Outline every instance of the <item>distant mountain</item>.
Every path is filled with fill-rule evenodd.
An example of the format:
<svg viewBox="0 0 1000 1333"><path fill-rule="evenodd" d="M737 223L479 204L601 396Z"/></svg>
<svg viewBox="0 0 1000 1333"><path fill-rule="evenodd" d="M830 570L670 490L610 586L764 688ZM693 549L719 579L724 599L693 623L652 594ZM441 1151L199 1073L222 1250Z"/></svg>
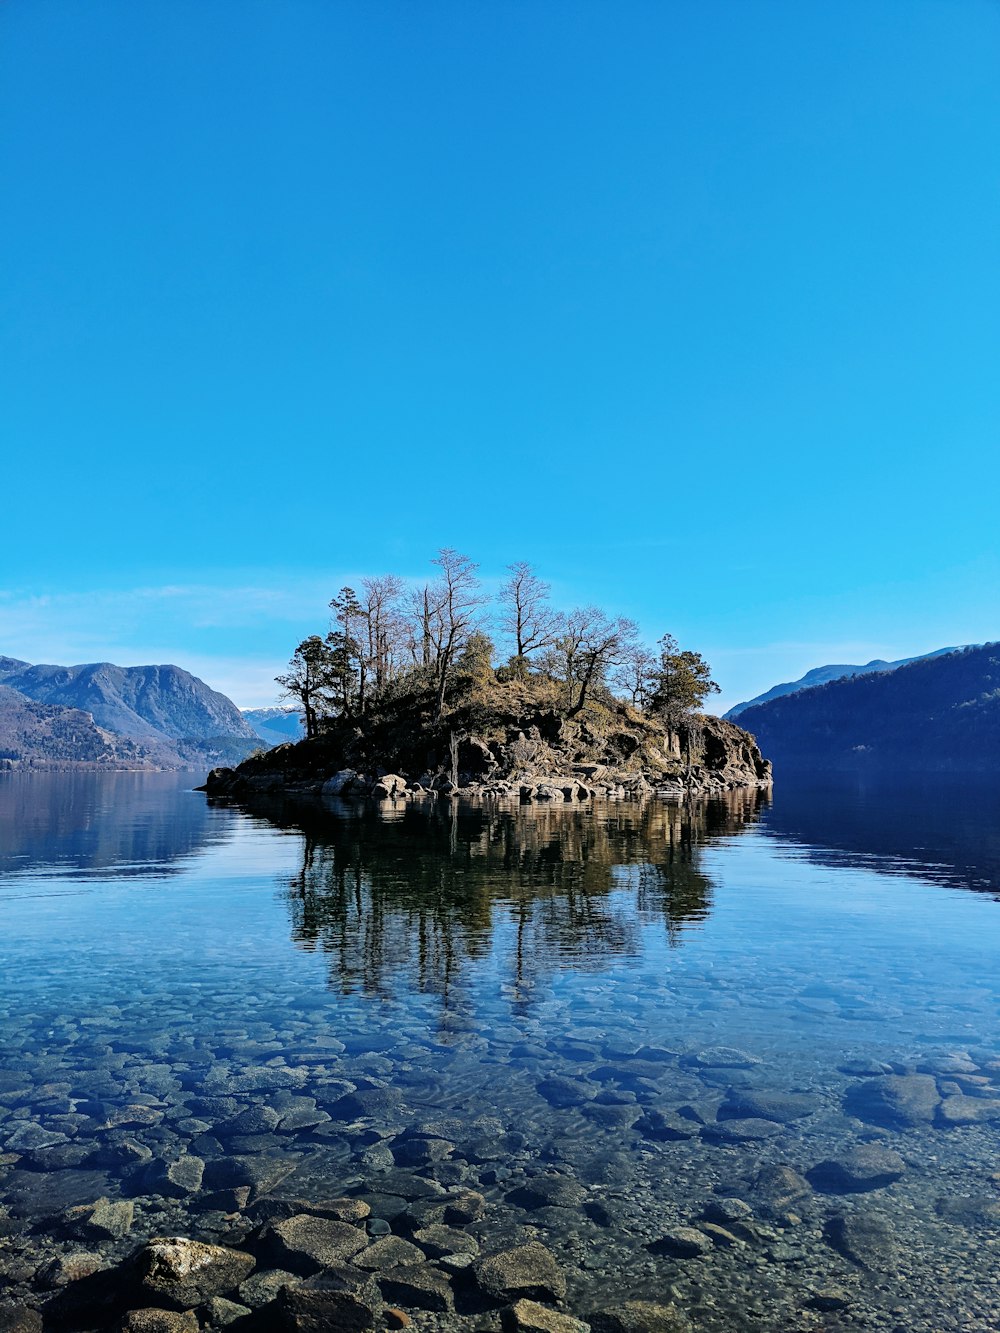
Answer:
<svg viewBox="0 0 1000 1333"><path fill-rule="evenodd" d="M301 710L296 707L273 706L262 708L240 710L243 716L253 729L258 737L271 747L291 741L302 739L305 733L301 720Z"/></svg>
<svg viewBox="0 0 1000 1333"><path fill-rule="evenodd" d="M797 681L779 684L762 694L732 707L724 716L728 720L734 720L746 710L763 703L836 680L869 673L893 671L902 666L959 651L958 647L946 647L927 654L894 661L875 659L863 665L826 665L812 669Z"/></svg>
<svg viewBox="0 0 1000 1333"><path fill-rule="evenodd" d="M72 666L36 665L0 656L0 744L4 759L22 764L81 763L117 766L176 767L201 766L244 756L255 747L257 736L232 702L183 669L173 665L126 667L105 663Z"/></svg>
<svg viewBox="0 0 1000 1333"><path fill-rule="evenodd" d="M773 761L778 783L783 773L791 770L894 773L941 772L1000 774L1000 642L921 658L890 671L874 672L840 679L744 709L739 724L753 734L764 753Z"/></svg>

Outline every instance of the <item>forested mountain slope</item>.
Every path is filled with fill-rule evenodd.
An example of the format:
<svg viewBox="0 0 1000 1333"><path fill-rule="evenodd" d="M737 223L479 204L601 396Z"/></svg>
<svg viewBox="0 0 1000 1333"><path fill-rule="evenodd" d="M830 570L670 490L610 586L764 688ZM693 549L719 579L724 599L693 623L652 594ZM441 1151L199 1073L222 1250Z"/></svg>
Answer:
<svg viewBox="0 0 1000 1333"><path fill-rule="evenodd" d="M1000 642L915 661L888 673L874 673L842 679L746 709L739 717L740 725L750 731L773 762L778 780L788 770L848 771L985 772L1000 774Z"/></svg>

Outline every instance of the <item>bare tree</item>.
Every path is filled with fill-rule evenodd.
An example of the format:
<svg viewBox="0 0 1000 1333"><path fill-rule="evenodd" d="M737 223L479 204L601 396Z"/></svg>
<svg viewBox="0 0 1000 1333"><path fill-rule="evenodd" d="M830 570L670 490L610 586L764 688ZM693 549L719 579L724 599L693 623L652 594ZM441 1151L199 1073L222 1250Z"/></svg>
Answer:
<svg viewBox="0 0 1000 1333"><path fill-rule="evenodd" d="M375 698L380 698L396 670L401 647L406 638L406 622L401 609L400 601L404 587L403 580L394 575L362 579L364 595L362 603L365 631L365 648L368 670L372 678Z"/></svg>
<svg viewBox="0 0 1000 1333"><path fill-rule="evenodd" d="M443 715L446 692L452 668L458 655L478 625L478 616L486 601L476 572L479 566L470 559L451 548L442 548L433 562L441 571L439 578L419 595L425 654L430 656L434 671L437 718Z"/></svg>
<svg viewBox="0 0 1000 1333"><path fill-rule="evenodd" d="M638 629L634 622L624 617L611 619L598 607L573 609L565 618L557 645L563 658L569 716L577 715L583 708L588 696L596 685L604 682L608 671L620 664L635 645Z"/></svg>
<svg viewBox="0 0 1000 1333"><path fill-rule="evenodd" d="M549 604L550 585L539 578L529 563L521 561L508 566L511 577L500 589L499 598L504 609L499 626L515 644L515 660L519 673L523 674L533 652L546 648L554 642L560 630L559 617Z"/></svg>
<svg viewBox="0 0 1000 1333"><path fill-rule="evenodd" d="M613 674L614 683L628 695L634 708L644 709L648 698L655 686L655 673L659 659L642 644L635 643L625 654Z"/></svg>

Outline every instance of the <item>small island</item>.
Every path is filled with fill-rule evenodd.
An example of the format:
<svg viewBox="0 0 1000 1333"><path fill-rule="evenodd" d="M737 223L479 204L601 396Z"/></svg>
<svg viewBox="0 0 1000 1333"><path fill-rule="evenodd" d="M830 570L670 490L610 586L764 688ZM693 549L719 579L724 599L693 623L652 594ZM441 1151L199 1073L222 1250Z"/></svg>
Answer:
<svg viewBox="0 0 1000 1333"><path fill-rule="evenodd" d="M719 690L703 657L664 634L653 649L642 642L636 623L591 605L561 612L551 604L549 587L526 562L513 563L495 597L488 593L471 558L446 547L435 557L436 577L416 589L396 575L365 578L359 592L347 586L331 601L334 628L301 641L278 684L300 706L306 738L253 754L235 768L215 768L205 786L213 795L320 792L327 797L391 801L455 797L554 802L718 794L729 789L770 787L773 773L752 735L735 724L702 712L706 698Z"/></svg>

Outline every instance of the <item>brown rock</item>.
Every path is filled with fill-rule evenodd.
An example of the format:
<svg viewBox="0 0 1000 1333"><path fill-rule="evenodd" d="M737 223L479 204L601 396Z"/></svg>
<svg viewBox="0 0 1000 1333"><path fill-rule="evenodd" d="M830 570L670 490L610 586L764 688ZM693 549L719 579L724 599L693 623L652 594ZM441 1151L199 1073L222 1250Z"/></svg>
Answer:
<svg viewBox="0 0 1000 1333"><path fill-rule="evenodd" d="M194 1307L217 1295L222 1295L237 1288L255 1268L255 1259L244 1252L178 1237L161 1237L152 1239L139 1253L135 1260L141 1291L170 1308L183 1311Z"/></svg>
<svg viewBox="0 0 1000 1333"><path fill-rule="evenodd" d="M566 1295L566 1280L551 1252L539 1242L530 1242L484 1257L473 1266L480 1289L488 1296L498 1301L515 1301L521 1297L544 1301L559 1301Z"/></svg>
<svg viewBox="0 0 1000 1333"><path fill-rule="evenodd" d="M347 1262L367 1245L367 1237L361 1229L348 1223L307 1214L298 1214L293 1217L269 1224L261 1234L260 1247L276 1265L295 1272L311 1274L329 1266Z"/></svg>

